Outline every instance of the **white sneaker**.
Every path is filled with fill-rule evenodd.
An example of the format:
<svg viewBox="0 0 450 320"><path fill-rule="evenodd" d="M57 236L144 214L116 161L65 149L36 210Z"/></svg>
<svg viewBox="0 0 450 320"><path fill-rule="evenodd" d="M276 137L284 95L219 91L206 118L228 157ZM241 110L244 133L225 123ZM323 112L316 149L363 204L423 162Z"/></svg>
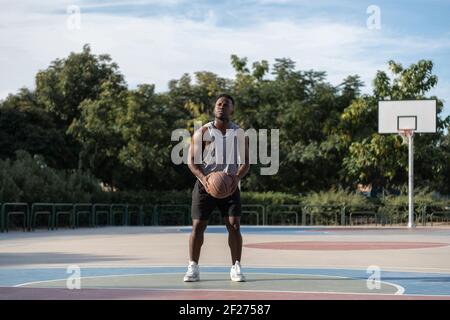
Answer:
<svg viewBox="0 0 450 320"><path fill-rule="evenodd" d="M236 260L235 265L232 266L230 272L230 277L232 281L239 282L245 282L246 280L244 275L242 274L240 262Z"/></svg>
<svg viewBox="0 0 450 320"><path fill-rule="evenodd" d="M188 269L184 277L184 282L193 282L200 281L200 274L199 267L197 263L193 261L191 261L188 266Z"/></svg>

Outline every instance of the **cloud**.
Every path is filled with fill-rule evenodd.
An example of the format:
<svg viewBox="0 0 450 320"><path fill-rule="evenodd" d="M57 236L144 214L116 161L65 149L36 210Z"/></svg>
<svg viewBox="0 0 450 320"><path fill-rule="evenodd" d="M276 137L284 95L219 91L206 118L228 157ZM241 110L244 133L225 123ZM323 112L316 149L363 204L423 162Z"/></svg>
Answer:
<svg viewBox="0 0 450 320"><path fill-rule="evenodd" d="M163 0L165 1L158 0L107 0L109 1L103 0L92 1L90 0L81 0L80 3L84 7L95 7L99 8L102 7L121 6L128 5L126 6L135 5L151 5L168 6L172 6L187 2L187 0Z"/></svg>

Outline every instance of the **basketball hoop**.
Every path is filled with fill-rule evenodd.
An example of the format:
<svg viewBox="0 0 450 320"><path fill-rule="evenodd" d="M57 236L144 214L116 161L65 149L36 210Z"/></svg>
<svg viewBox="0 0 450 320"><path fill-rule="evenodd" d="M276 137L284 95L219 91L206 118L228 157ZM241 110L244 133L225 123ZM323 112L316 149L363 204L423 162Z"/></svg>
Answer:
<svg viewBox="0 0 450 320"><path fill-rule="evenodd" d="M432 99L424 99L422 100L387 100L378 102L378 133L383 134L391 134L398 133L402 138L403 145L408 145L408 228L414 227L414 165L414 133L436 133L436 119L437 101Z"/></svg>
<svg viewBox="0 0 450 320"><path fill-rule="evenodd" d="M406 145L408 144L409 138L410 136L411 138L414 134L414 130L410 129L402 129L404 130L399 130L398 133L402 138L402 143Z"/></svg>

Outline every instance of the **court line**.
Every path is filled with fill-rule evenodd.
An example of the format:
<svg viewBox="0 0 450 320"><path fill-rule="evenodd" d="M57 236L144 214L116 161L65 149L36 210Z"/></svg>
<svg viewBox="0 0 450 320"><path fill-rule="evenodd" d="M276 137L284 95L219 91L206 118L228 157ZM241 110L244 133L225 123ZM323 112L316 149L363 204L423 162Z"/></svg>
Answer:
<svg viewBox="0 0 450 320"><path fill-rule="evenodd" d="M365 279L361 279L349 277L327 275L315 274L291 274L269 273L270 272L262 273L255 273L251 272L247 274L284 275L282 276L311 276L320 277L337 278L355 280L368 281ZM177 273L156 273L150 274L136 274L114 275L92 276L82 277L79 279L95 279L99 278L120 277L145 276L166 275L173 275ZM393 294L385 294L388 295L403 295L405 291L404 287L394 283L385 281L379 281L375 280L374 282L378 284L384 284L392 286L398 290ZM61 278L63 279L58 279L39 281L25 283L13 286L14 287L22 287L35 284L52 282L63 281L67 281L67 278ZM294 292L313 293L315 292L304 291L262 290L247 290L244 289L240 290L230 290L233 291L266 292ZM214 290L223 291L230 291L226 289L196 289L194 290L216 291ZM344 292L347 294L361 295L362 294L383 294L381 293L364 293L360 292L356 293L352 293ZM101 287L99 288L91 287L88 289L125 289L123 288L105 288ZM216 272L203 272L209 274L223 274ZM129 289L141 289L146 290L145 288L126 288ZM169 290L173 290L177 291L178 289L166 289ZM191 289L179 289L181 290L193 290ZM315 293L323 293L320 291L316 291ZM155 290L160 290L158 289L152 289Z"/></svg>
<svg viewBox="0 0 450 320"><path fill-rule="evenodd" d="M103 288L89 287L91 288L79 289L80 290L125 290L148 291L188 291L199 291L208 292L212 291L217 292L238 292L271 293L291 293L324 294L331 294L354 295L363 295L386 296L390 296L399 295L407 297L410 296L422 296L449 297L445 295L422 295L411 294L413 295L406 294L406 295L394 293L373 293L369 292L365 293L359 292L355 293L351 292L345 292L323 291L306 291L270 290L258 290L250 289L246 290L226 289L203 289L199 288L193 289L182 288L178 289L166 288L160 288L156 289L150 288L129 288L125 287L117 288ZM41 288L31 287L33 288L24 287L27 289L66 289L64 288ZM13 287L4 287L0 286L0 288L15 288ZM73 291L77 291L75 288Z"/></svg>

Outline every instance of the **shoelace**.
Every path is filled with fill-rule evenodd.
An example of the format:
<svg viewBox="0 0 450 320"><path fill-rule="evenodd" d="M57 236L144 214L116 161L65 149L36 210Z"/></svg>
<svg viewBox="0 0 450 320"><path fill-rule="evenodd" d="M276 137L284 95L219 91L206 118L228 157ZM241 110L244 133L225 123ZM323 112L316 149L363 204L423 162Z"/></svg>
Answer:
<svg viewBox="0 0 450 320"><path fill-rule="evenodd" d="M196 272L195 271L194 265L189 265L188 268L188 274L192 275Z"/></svg>
<svg viewBox="0 0 450 320"><path fill-rule="evenodd" d="M239 264L235 264L235 270L236 274L239 274L237 275L241 274L241 269Z"/></svg>

